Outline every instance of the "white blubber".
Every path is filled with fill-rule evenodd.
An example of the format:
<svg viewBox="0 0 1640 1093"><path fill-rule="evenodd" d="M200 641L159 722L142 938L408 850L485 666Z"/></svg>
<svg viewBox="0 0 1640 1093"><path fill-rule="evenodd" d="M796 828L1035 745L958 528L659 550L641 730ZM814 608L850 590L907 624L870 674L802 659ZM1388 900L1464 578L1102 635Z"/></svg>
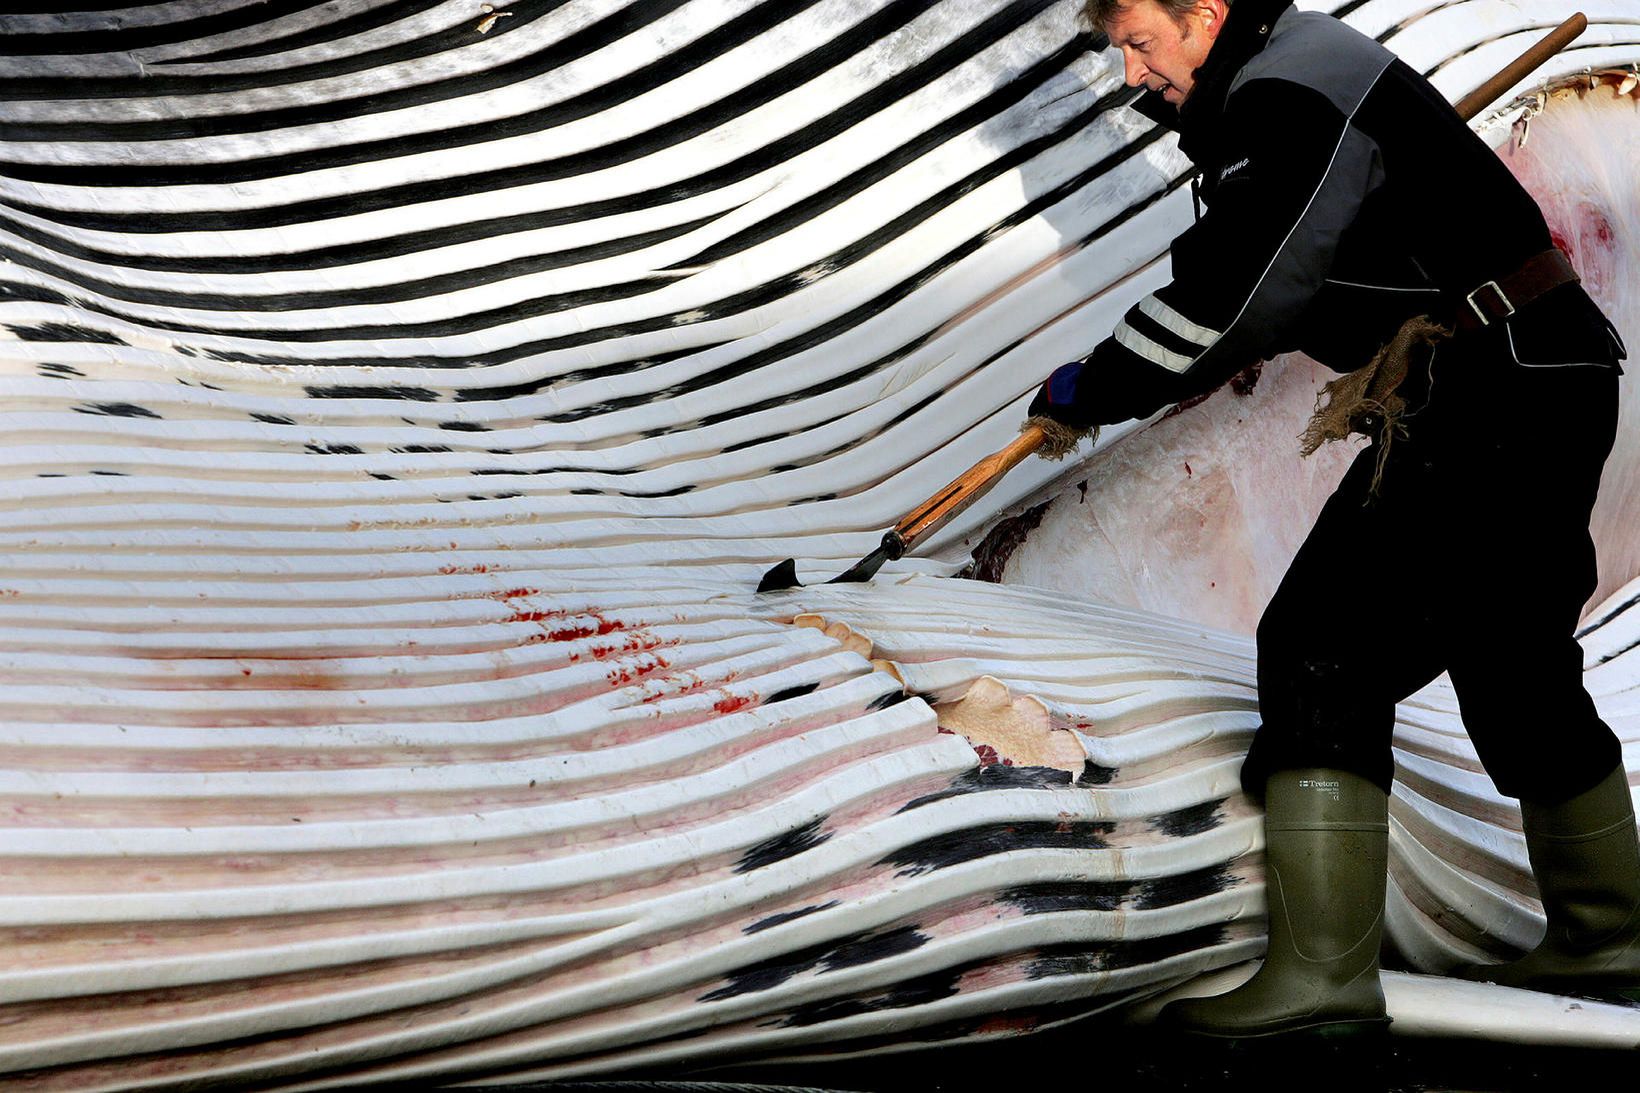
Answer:
<svg viewBox="0 0 1640 1093"><path fill-rule="evenodd" d="M522 1081L879 1051L1017 1035L1082 1014L1145 1015L1137 1000L1243 971L1265 945L1259 815L1236 780L1257 716L1251 623L1348 452L1294 455L1320 370L1289 360L1172 418L1120 426L1064 464L1029 460L931 542L864 585L819 585L877 546L883 530L976 460L1014 440L1032 390L1166 279L1168 243L1191 218L1184 157L1122 103L1121 71L1078 24L1080 3L574 0L552 5L174 3L0 17L0 883L0 1085L72 1091ZM1401 707L1388 929L1412 969L1436 972L1539 928L1512 808L1478 775L1449 690L1434 686ZM1602 90L1539 115L1512 163L1540 194L1596 292L1636 342L1633 108ZM1590 38L1540 73L1550 83L1640 61L1631 0L1366 0L1346 17L1463 95L1576 5L1590 13ZM1403 973L1388 984L1402 1031L1518 1042L1633 1045L1640 1014ZM1635 447L1622 438L1596 519L1605 603L1586 618L1589 689L1627 742L1640 740ZM951 578L996 518L1066 486L998 584ZM787 556L809 587L758 595L758 578ZM1513 92L1484 123L1502 139L1520 109Z"/></svg>

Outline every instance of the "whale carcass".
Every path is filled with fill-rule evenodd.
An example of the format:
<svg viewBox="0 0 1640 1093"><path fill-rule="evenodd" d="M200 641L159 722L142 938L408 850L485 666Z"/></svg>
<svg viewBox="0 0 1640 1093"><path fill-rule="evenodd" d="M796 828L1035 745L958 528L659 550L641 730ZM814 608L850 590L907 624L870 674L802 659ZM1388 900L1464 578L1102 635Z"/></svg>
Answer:
<svg viewBox="0 0 1640 1093"><path fill-rule="evenodd" d="M1299 462L1291 438L1320 378L1308 361L1280 360L1176 416L1113 430L1071 464L1026 463L922 556L890 565L874 584L753 593L770 562L795 555L806 578L836 573L914 503L1013 434L1032 388L1166 277L1168 241L1190 217L1184 162L1167 138L1125 109L1120 72L1065 0L726 0L314 5L182 0L118 11L7 15L0 71L0 377L6 521L0 532L0 938L0 1075L20 1089L157 1089L208 1081L316 1088L385 1080L537 1079L1005 1036L1080 1015L1139 1012L1159 994L1256 958L1263 944L1259 826L1234 777L1256 719L1250 621L1346 453ZM1513 809L1482 776L1439 681L1400 709L1389 932L1405 966L1424 973L1531 943L1538 919ZM1586 280L1636 343L1635 27L1624 0L1599 0L1587 36L1478 123L1541 197ZM1574 7L1561 1L1326 4L1463 95ZM1604 583L1584 628L1589 688L1630 747L1640 736L1640 563L1631 438L1614 454L1597 523ZM1404 973L1388 989L1402 1031L1632 1046L1640 1015L1590 1003L1578 1011L1468 984L1461 1031L1442 980ZM998 516L1052 499L998 586L952 577Z"/></svg>

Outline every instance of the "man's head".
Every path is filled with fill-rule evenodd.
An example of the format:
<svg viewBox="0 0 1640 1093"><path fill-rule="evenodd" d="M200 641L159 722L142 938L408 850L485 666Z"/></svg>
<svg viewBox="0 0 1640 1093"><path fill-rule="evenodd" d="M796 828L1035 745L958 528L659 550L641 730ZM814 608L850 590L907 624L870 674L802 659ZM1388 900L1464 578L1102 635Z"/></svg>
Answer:
<svg viewBox="0 0 1640 1093"><path fill-rule="evenodd" d="M1231 0L1089 0L1088 13L1095 25L1103 28L1114 45L1122 50L1126 82L1131 86L1142 86L1162 92L1164 100L1175 105L1182 103L1194 86L1194 71L1204 62L1225 21Z"/></svg>

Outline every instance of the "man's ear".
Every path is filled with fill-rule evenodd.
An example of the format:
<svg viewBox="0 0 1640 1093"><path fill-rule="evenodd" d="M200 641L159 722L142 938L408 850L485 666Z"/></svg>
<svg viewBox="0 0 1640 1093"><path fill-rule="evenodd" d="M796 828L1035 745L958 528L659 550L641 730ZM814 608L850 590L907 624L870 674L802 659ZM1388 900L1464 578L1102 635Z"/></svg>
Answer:
<svg viewBox="0 0 1640 1093"><path fill-rule="evenodd" d="M1210 38L1216 39L1221 30L1228 15L1228 6L1221 0L1199 0L1199 10L1202 16L1203 28Z"/></svg>

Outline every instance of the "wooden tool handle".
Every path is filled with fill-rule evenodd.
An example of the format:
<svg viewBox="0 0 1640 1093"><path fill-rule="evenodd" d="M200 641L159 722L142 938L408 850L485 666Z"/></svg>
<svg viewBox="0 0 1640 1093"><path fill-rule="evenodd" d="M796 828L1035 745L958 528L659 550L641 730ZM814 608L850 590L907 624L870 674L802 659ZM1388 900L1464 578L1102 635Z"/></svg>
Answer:
<svg viewBox="0 0 1640 1093"><path fill-rule="evenodd" d="M1471 120L1487 106L1572 42L1587 28L1588 20L1580 11L1572 16L1491 79L1457 103L1455 109L1465 121Z"/></svg>
<svg viewBox="0 0 1640 1093"><path fill-rule="evenodd" d="M982 459L903 518L893 530L909 549L920 539L962 511L999 479L1040 447L1045 437L1041 426L1031 425L1024 429L1019 436L1005 448Z"/></svg>

